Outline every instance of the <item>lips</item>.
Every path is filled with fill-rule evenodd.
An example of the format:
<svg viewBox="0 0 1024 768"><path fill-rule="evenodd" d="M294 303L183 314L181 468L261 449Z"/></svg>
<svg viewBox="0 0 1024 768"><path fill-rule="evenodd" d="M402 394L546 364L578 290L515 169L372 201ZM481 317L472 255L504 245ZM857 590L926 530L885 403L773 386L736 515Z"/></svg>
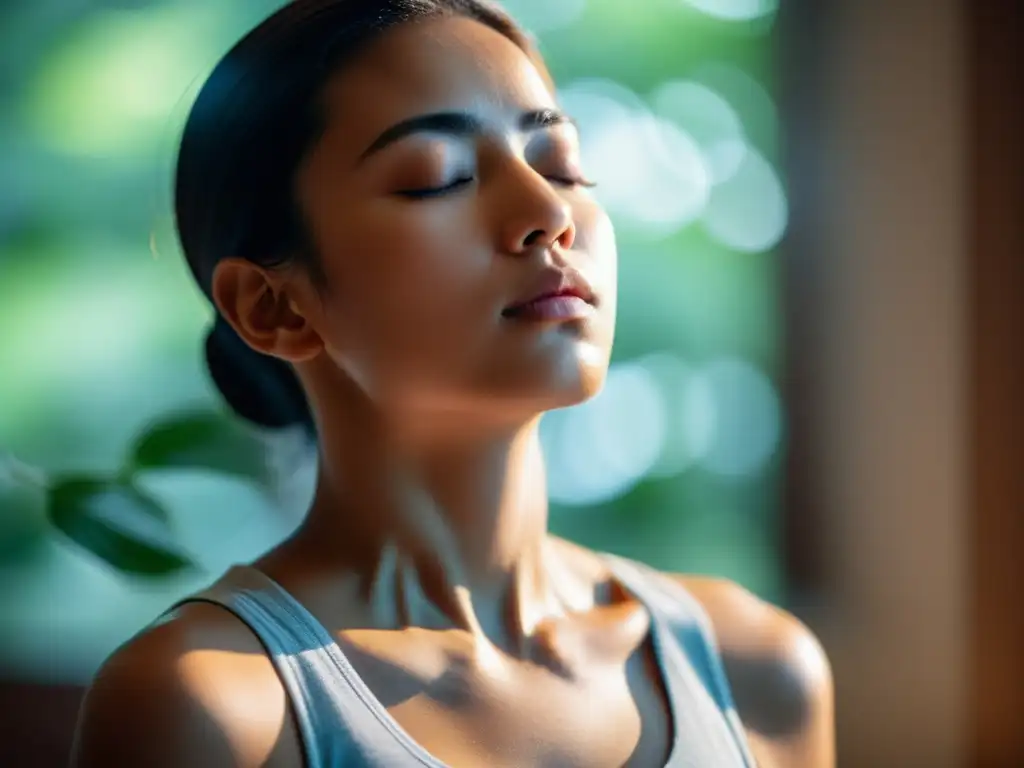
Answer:
<svg viewBox="0 0 1024 768"><path fill-rule="evenodd" d="M578 296L571 294L561 294L544 297L509 311L505 316L510 319L521 320L556 322L583 319L591 315L594 311L594 306Z"/></svg>
<svg viewBox="0 0 1024 768"><path fill-rule="evenodd" d="M545 273L523 300L518 301L505 308L502 313L504 317L512 319L549 320L569 320L585 317L594 311L596 302L593 290L584 278L579 273L550 271Z"/></svg>

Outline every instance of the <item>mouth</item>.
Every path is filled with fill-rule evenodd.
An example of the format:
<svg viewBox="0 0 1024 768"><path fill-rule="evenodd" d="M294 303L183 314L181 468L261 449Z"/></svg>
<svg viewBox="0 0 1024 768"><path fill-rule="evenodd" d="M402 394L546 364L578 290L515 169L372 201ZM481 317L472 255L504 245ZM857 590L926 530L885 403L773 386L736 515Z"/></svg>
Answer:
<svg viewBox="0 0 1024 768"><path fill-rule="evenodd" d="M594 293L587 283L579 276L555 272L555 276L546 278L547 287L536 290L530 298L515 303L505 308L502 312L503 317L514 320L536 322L562 322L585 319L596 311L596 301Z"/></svg>

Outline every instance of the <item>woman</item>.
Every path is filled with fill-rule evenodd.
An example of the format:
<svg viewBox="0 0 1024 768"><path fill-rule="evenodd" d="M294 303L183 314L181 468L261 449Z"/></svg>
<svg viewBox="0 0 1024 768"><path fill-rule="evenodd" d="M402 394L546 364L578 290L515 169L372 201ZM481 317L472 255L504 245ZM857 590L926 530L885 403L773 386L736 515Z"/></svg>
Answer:
<svg viewBox="0 0 1024 768"><path fill-rule="evenodd" d="M321 470L308 518L294 536L250 566L238 567L118 650L99 672L84 703L74 757L80 766L685 766L826 766L832 764L831 679L821 647L797 621L729 583L661 574L629 561L580 548L546 533L547 504L537 425L542 412L583 402L599 390L608 366L615 314L615 243L609 220L587 190L575 126L558 108L547 72L527 37L498 9L478 0L296 0L251 32L220 62L196 101L181 143L176 190L177 224L189 265L219 314L206 348L211 375L236 412L264 427L303 423L318 440Z"/></svg>

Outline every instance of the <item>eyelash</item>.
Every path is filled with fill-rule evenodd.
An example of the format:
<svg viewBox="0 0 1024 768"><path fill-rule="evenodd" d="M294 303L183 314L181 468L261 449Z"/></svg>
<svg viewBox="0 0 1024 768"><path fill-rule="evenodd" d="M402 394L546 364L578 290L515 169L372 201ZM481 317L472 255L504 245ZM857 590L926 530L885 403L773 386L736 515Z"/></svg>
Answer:
<svg viewBox="0 0 1024 768"><path fill-rule="evenodd" d="M400 196L418 200L442 196L470 183L475 179L471 177L455 179L452 183L440 187L406 190L402 190L395 193ZM545 177L550 181L564 187L576 187L593 188L597 184L580 177Z"/></svg>

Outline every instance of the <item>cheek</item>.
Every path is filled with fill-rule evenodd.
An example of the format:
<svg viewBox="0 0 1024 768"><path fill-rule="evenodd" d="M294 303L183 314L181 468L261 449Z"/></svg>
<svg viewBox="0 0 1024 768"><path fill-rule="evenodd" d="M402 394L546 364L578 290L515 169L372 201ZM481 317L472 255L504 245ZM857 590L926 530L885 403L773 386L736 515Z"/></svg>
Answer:
<svg viewBox="0 0 1024 768"><path fill-rule="evenodd" d="M486 281L491 271L491 247L485 235L476 224L477 218L471 206L455 201L445 201L439 204L407 204L386 202L372 208L357 222L353 222L345 247L346 251L339 260L339 275L360 294L353 298L358 305L372 312L374 307L387 308L397 306L442 316L474 296L482 281Z"/></svg>
<svg viewBox="0 0 1024 768"><path fill-rule="evenodd" d="M392 370L402 366L404 375L412 375L415 368L454 365L456 354L463 356L477 344L498 304L491 244L475 224L475 212L455 200L422 204L385 201L361 208L356 214L335 220L321 240L323 261L331 292L330 325L325 334L341 358L350 358L354 364Z"/></svg>
<svg viewBox="0 0 1024 768"><path fill-rule="evenodd" d="M587 262L584 266L587 270L587 276L593 281L602 301L614 315L617 283L618 256L614 228L610 218L602 207L595 202L591 201L584 205L577 207L575 218L577 226L576 241L573 248L586 256Z"/></svg>

